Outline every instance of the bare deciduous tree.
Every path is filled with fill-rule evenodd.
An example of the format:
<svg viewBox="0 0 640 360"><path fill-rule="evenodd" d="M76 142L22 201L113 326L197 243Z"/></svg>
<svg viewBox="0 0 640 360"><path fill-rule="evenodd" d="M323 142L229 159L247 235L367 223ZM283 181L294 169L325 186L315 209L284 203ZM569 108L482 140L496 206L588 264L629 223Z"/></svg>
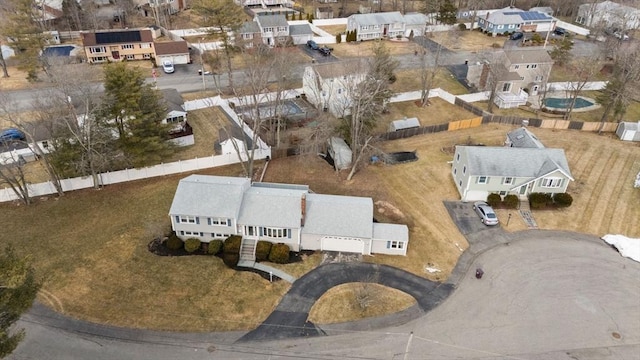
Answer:
<svg viewBox="0 0 640 360"><path fill-rule="evenodd" d="M601 63L592 58L578 58L570 65L573 68L574 80L567 83L567 89L566 91L570 100L563 117L566 120L570 120L574 108L578 97L588 83L593 80L595 76L601 68Z"/></svg>

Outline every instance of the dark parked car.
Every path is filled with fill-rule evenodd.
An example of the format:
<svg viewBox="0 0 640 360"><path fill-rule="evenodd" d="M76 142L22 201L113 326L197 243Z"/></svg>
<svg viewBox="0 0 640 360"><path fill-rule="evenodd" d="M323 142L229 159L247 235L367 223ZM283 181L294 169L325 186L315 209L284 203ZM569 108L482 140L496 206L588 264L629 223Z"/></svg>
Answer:
<svg viewBox="0 0 640 360"><path fill-rule="evenodd" d="M26 138L25 134L21 131L17 129L13 128L3 130L0 134L0 143L8 142L10 141L25 140Z"/></svg>
<svg viewBox="0 0 640 360"><path fill-rule="evenodd" d="M326 47L322 47L317 50L323 55L326 56L330 56L331 54L331 49Z"/></svg>
<svg viewBox="0 0 640 360"><path fill-rule="evenodd" d="M307 46L314 50L318 50L319 48L318 44L314 41L313 40L309 40L308 42L307 40Z"/></svg>
<svg viewBox="0 0 640 360"><path fill-rule="evenodd" d="M558 27L556 27L553 32L556 35L563 36L568 35L567 29L566 31L565 29Z"/></svg>
<svg viewBox="0 0 640 360"><path fill-rule="evenodd" d="M511 40L518 40L523 38L524 36L525 35L521 32L514 32L510 37Z"/></svg>

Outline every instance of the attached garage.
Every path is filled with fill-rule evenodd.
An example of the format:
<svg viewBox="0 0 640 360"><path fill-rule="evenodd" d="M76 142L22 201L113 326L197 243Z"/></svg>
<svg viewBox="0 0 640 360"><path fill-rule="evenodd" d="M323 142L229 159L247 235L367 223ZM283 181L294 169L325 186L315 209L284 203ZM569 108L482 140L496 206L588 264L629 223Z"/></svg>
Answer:
<svg viewBox="0 0 640 360"><path fill-rule="evenodd" d="M321 251L333 251L348 252L364 254L364 243L362 239L344 237L326 236L321 239Z"/></svg>
<svg viewBox="0 0 640 360"><path fill-rule="evenodd" d="M164 60L170 60L174 65L179 64L189 64L191 61L189 53L188 45L186 41L171 41L169 42L155 42L156 60L156 65L160 67Z"/></svg>

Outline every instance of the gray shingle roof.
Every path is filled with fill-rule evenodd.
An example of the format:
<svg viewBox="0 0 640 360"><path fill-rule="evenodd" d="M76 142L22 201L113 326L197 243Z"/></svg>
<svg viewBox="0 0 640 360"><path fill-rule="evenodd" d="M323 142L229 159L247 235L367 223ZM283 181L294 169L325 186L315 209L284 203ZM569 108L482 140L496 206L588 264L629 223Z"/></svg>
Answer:
<svg viewBox="0 0 640 360"><path fill-rule="evenodd" d="M507 133L507 137L511 143L513 147L524 148L544 148L544 146L536 136L526 128L522 127Z"/></svg>
<svg viewBox="0 0 640 360"><path fill-rule="evenodd" d="M306 35L313 34L313 32L309 24L300 24L298 25L290 25L289 31L291 36L300 35Z"/></svg>
<svg viewBox="0 0 640 360"><path fill-rule="evenodd" d="M404 15L404 18L406 25L426 25L428 19L426 15L421 13L408 13Z"/></svg>
<svg viewBox="0 0 640 360"><path fill-rule="evenodd" d="M181 95L176 89L170 88L168 89L162 89L160 90L162 94L164 100L168 111L180 111L184 112L184 100Z"/></svg>
<svg viewBox="0 0 640 360"><path fill-rule="evenodd" d="M330 79L348 75L365 74L368 70L368 65L366 59L350 59L337 62L324 63L313 65L313 68L322 79Z"/></svg>
<svg viewBox="0 0 640 360"><path fill-rule="evenodd" d="M475 176L506 176L536 178L544 175L556 170L560 170L567 176L573 180L565 154L563 149L539 148L486 147L478 146L457 146L461 152L465 152L468 160L469 174Z"/></svg>
<svg viewBox="0 0 640 360"><path fill-rule="evenodd" d="M281 14L277 14L275 15L262 15L257 17L257 21L260 23L261 27L277 27L288 26L288 23L285 16Z"/></svg>
<svg viewBox="0 0 640 360"><path fill-rule="evenodd" d="M254 21L246 21L248 22L244 22L239 31L239 33L260 33L261 31L259 25Z"/></svg>
<svg viewBox="0 0 640 360"><path fill-rule="evenodd" d="M340 236L348 237L371 238L373 234L373 202L371 198L329 195L319 194L308 194L306 201L307 207L305 224L302 230L302 234L310 234Z"/></svg>
<svg viewBox="0 0 640 360"><path fill-rule="evenodd" d="M391 240L408 241L408 227L405 225L394 224L378 223L373 223L373 239Z"/></svg>
<svg viewBox="0 0 640 360"><path fill-rule="evenodd" d="M198 216L209 215L220 217L236 218L240 208L244 190L250 186L250 179L246 178L240 178L197 175L192 175L180 180L169 213L173 215L194 215Z"/></svg>
<svg viewBox="0 0 640 360"><path fill-rule="evenodd" d="M354 14L349 17L353 17L357 24L361 25L377 25L399 23L404 23L404 18L401 13L396 11L396 12L373 13L365 14Z"/></svg>
<svg viewBox="0 0 640 360"><path fill-rule="evenodd" d="M549 63L553 63L552 59L547 51L543 49L519 49L517 50L505 51L505 55L511 64L531 64L533 63L538 64Z"/></svg>
<svg viewBox="0 0 640 360"><path fill-rule="evenodd" d="M287 228L299 228L302 215L302 210L301 205L302 194L306 194L309 190L280 188L272 188L264 186L252 187L245 192L238 218L238 224L245 224L269 226Z"/></svg>

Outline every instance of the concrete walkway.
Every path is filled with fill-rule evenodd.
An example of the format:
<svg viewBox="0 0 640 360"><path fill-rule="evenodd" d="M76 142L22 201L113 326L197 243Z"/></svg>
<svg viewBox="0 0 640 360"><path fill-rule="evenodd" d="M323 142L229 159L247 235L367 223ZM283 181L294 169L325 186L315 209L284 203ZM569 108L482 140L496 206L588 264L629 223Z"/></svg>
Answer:
<svg viewBox="0 0 640 360"><path fill-rule="evenodd" d="M283 271L278 269L258 262L241 260L239 261L237 266L242 267L251 268L262 271L273 276L277 277L290 283L294 283L296 280L296 278L288 274Z"/></svg>

